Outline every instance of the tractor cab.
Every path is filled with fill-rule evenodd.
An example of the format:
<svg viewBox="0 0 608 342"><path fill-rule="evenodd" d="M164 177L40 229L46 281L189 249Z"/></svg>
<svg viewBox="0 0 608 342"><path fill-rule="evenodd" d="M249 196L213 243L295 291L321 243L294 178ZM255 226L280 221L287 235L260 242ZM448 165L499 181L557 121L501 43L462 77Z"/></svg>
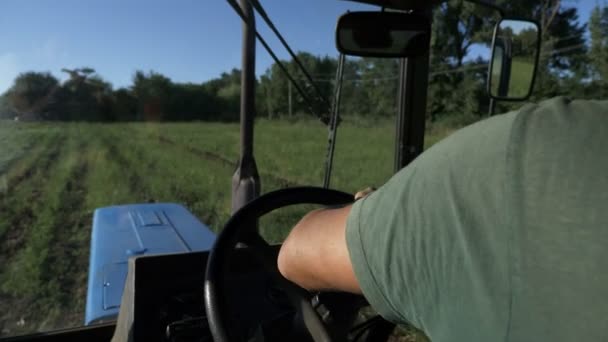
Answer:
<svg viewBox="0 0 608 342"><path fill-rule="evenodd" d="M337 21L335 35L336 47L340 53L333 98L326 98L316 91L311 77L258 0L226 0L242 20L243 33L240 128L240 158L232 180L232 215L217 236L182 205L170 203L146 203L99 208L94 212L86 305L85 327L6 339L1 341L61 341L65 340L112 341L371 341L388 340L396 326L373 314L364 297L341 293L310 293L282 278L275 263L280 246L267 243L258 232L263 215L287 206L302 204L329 206L343 205L353 201L352 194L330 189L335 147L341 120L340 105L345 56L398 59L399 63L398 107L395 124L394 171L402 169L423 152L427 103L433 7L442 3L396 0L355 0L373 6L376 10L344 13ZM255 67L256 41L267 50L316 117L326 124L329 134L323 186L289 187L260 195L260 180L254 155L253 131L255 107ZM498 16L493 34L487 72L487 92L492 113L497 101L522 101L530 96L539 59L540 27L535 21L509 17L505 10L490 3L471 1ZM303 82L278 58L256 26L256 18L262 18L289 52L305 77Z"/></svg>

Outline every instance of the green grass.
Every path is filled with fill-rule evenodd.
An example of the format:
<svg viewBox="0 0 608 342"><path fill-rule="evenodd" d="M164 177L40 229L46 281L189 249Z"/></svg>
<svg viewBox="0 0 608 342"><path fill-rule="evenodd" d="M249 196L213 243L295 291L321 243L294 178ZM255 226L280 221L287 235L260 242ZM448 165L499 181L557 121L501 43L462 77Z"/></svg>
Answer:
<svg viewBox="0 0 608 342"><path fill-rule="evenodd" d="M9 122L3 122L0 126L0 146L3 146L2 154L0 154L0 175L9 167L11 162L23 155L33 144L44 132L45 128L42 126L30 126L26 128L15 123Z"/></svg>
<svg viewBox="0 0 608 342"><path fill-rule="evenodd" d="M211 123L148 123L116 124L57 123L47 124L0 122L0 237L0 335L13 335L80 325L84 317L91 217L95 208L113 205L152 201L181 203L215 231L219 231L230 215L231 178L234 172L239 150L239 124ZM255 154L264 192L296 185L322 185L327 139L327 129L316 120L291 122L258 120L255 131ZM379 122L372 126L362 126L346 120L339 128L332 183L332 187L352 193L367 186L379 186L392 175L394 126L390 121ZM270 241L280 243L291 227L311 206L300 206L277 211L261 220L262 233ZM427 145L433 144L462 124L463 120L430 124Z"/></svg>
<svg viewBox="0 0 608 342"><path fill-rule="evenodd" d="M507 97L512 98L522 98L529 92L534 72L534 63L529 60L521 58L514 58L512 61L510 78L509 81L509 87ZM492 84L493 93L495 94L498 92L500 72L500 66L498 62L495 62L493 71Z"/></svg>
<svg viewBox="0 0 608 342"><path fill-rule="evenodd" d="M531 83L534 72L534 62L522 59L514 59L512 63L512 74L511 81L509 85L509 94L514 94L513 97L522 97L526 95L530 88Z"/></svg>
<svg viewBox="0 0 608 342"><path fill-rule="evenodd" d="M291 182L303 185L322 185L328 134L324 125L315 120L294 122L257 120L255 132L255 156L265 191L277 189L270 184L273 178L283 178ZM386 121L372 127L361 127L349 122L344 123L339 127L335 159L332 187L351 192L367 184L381 184L389 178L392 173L394 128L392 121ZM169 124L162 130L154 126L142 126L138 128L153 137L168 139L182 146L190 146L225 157L229 161L236 162L239 150L239 130L236 124L194 124Z"/></svg>

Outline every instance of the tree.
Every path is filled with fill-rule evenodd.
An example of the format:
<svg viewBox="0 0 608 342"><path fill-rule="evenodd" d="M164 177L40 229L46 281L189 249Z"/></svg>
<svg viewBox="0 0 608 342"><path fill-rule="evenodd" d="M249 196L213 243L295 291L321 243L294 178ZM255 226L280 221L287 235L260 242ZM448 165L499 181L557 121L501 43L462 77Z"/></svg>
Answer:
<svg viewBox="0 0 608 342"><path fill-rule="evenodd" d="M276 117L288 113L288 99L289 93L288 79L280 68L277 63L273 63L266 71L264 75L261 79L260 87L259 88L264 90L266 109L268 116ZM282 61L285 65L288 61Z"/></svg>
<svg viewBox="0 0 608 342"><path fill-rule="evenodd" d="M12 119L14 118L18 115L10 104L9 97L9 93L7 92L1 95L0 96L0 119Z"/></svg>
<svg viewBox="0 0 608 342"><path fill-rule="evenodd" d="M178 84L174 83L171 88L169 104L169 112L165 119L173 121L182 121L201 120L208 121L225 119L219 116L221 105L219 99L214 95L209 93L202 84Z"/></svg>
<svg viewBox="0 0 608 342"><path fill-rule="evenodd" d="M138 102L138 112L140 119L147 121L159 121L163 119L168 109L168 104L172 83L170 79L159 73L152 71L145 73L139 70L134 73L132 90Z"/></svg>
<svg viewBox="0 0 608 342"><path fill-rule="evenodd" d="M133 121L137 120L137 114L138 104L137 99L132 93L129 89L121 88L113 92L113 99L112 114L108 121Z"/></svg>
<svg viewBox="0 0 608 342"><path fill-rule="evenodd" d="M608 82L608 7L604 7L596 6L592 11L589 23L591 42L591 46L589 54L590 61L591 75L592 80L603 83Z"/></svg>
<svg viewBox="0 0 608 342"><path fill-rule="evenodd" d="M562 8L556 15L549 27L547 41L544 42L545 46L549 45L553 50L550 56L549 64L552 69L562 72L566 70L576 71L587 64L586 56L587 52L586 40L584 35L587 30L587 24L578 24L579 17L577 8L573 7L571 8Z"/></svg>
<svg viewBox="0 0 608 342"><path fill-rule="evenodd" d="M325 116L330 110L334 87L333 83L337 65L337 59L327 56L321 57L305 52L298 52L297 57L312 77L314 84L311 84L294 61L282 61L282 63L297 82L300 88L305 93L305 99L291 83L281 68L276 63L267 69L260 81L260 87L263 95L264 111L267 116L275 116L284 115L290 112L313 114Z"/></svg>
<svg viewBox="0 0 608 342"><path fill-rule="evenodd" d="M86 67L73 69L62 68L62 71L69 74L70 78L64 82L58 95L58 105L54 119L68 121L106 121L111 117L112 107L112 85L95 72L94 68Z"/></svg>
<svg viewBox="0 0 608 342"><path fill-rule="evenodd" d="M474 46L484 46L489 50L494 25L496 21L496 13L488 8L459 0L451 0L439 6L434 12L433 29L431 40L431 45L429 89L427 104L429 116L433 120L445 115L467 113L471 114L475 113L480 114L486 112L487 98L484 94L485 76L484 66L488 64L488 60L472 60L470 53Z"/></svg>
<svg viewBox="0 0 608 342"><path fill-rule="evenodd" d="M452 0L439 6L434 13L432 39L432 64L454 65L458 67L462 66L471 46L483 39L483 30L489 32L487 16L487 10L477 5L460 0Z"/></svg>
<svg viewBox="0 0 608 342"><path fill-rule="evenodd" d="M234 68L228 73L225 72L221 74L219 78L211 80L203 84L203 91L215 99L211 104L214 108L215 113L211 114L213 119L224 121L238 121L240 116L240 102L241 80L241 70Z"/></svg>
<svg viewBox="0 0 608 342"><path fill-rule="evenodd" d="M395 59L363 58L359 60L359 72L361 76L361 81L360 85L365 95L365 99L369 102L365 111L357 114L369 116L394 116L397 111L398 80L399 74L399 61Z"/></svg>
<svg viewBox="0 0 608 342"><path fill-rule="evenodd" d="M341 92L341 115L346 116L351 115L368 116L375 104L369 98L370 94L366 89L370 85L369 81L363 81L363 76L360 68L362 64L361 59L352 59L348 58L345 60L344 71L344 80ZM381 82L396 82L397 75L383 75ZM392 94L396 97L396 93ZM390 94L385 95L390 96Z"/></svg>
<svg viewBox="0 0 608 342"><path fill-rule="evenodd" d="M258 115L266 115L268 119L274 119L275 114L272 102L272 91L270 85L270 80L269 75L265 74L260 77L259 85L256 89L256 111Z"/></svg>
<svg viewBox="0 0 608 342"><path fill-rule="evenodd" d="M18 75L7 95L9 104L17 113L22 120L39 120L50 119L50 111L56 99L54 97L59 89L59 81L48 72L27 72Z"/></svg>

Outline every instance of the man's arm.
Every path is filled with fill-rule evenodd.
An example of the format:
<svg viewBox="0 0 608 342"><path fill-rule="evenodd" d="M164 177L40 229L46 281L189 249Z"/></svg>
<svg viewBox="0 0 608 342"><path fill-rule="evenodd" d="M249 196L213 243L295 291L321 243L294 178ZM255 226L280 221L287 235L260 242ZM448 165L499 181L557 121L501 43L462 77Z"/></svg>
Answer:
<svg viewBox="0 0 608 342"><path fill-rule="evenodd" d="M355 277L346 242L346 222L351 209L351 205L338 209L323 209L314 211L306 215L293 229L283 244L278 257L278 267L284 277L304 288L311 290L336 290L360 294L361 290L358 282Z"/></svg>

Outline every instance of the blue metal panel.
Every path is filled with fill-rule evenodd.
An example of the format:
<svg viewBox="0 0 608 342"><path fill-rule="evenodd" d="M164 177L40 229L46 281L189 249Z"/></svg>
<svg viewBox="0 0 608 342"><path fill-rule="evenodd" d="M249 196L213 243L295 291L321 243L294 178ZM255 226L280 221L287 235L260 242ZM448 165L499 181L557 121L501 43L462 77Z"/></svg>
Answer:
<svg viewBox="0 0 608 342"><path fill-rule="evenodd" d="M116 263L106 266L103 273L104 277L103 284L103 310L119 309L125 280L127 276L128 268L128 263Z"/></svg>
<svg viewBox="0 0 608 342"><path fill-rule="evenodd" d="M127 261L130 256L199 251L209 251L215 241L215 234L182 206L177 204L158 204L154 203L115 206L97 209L94 214L91 242L88 287L85 317L85 325L115 318L118 312L127 272Z"/></svg>

